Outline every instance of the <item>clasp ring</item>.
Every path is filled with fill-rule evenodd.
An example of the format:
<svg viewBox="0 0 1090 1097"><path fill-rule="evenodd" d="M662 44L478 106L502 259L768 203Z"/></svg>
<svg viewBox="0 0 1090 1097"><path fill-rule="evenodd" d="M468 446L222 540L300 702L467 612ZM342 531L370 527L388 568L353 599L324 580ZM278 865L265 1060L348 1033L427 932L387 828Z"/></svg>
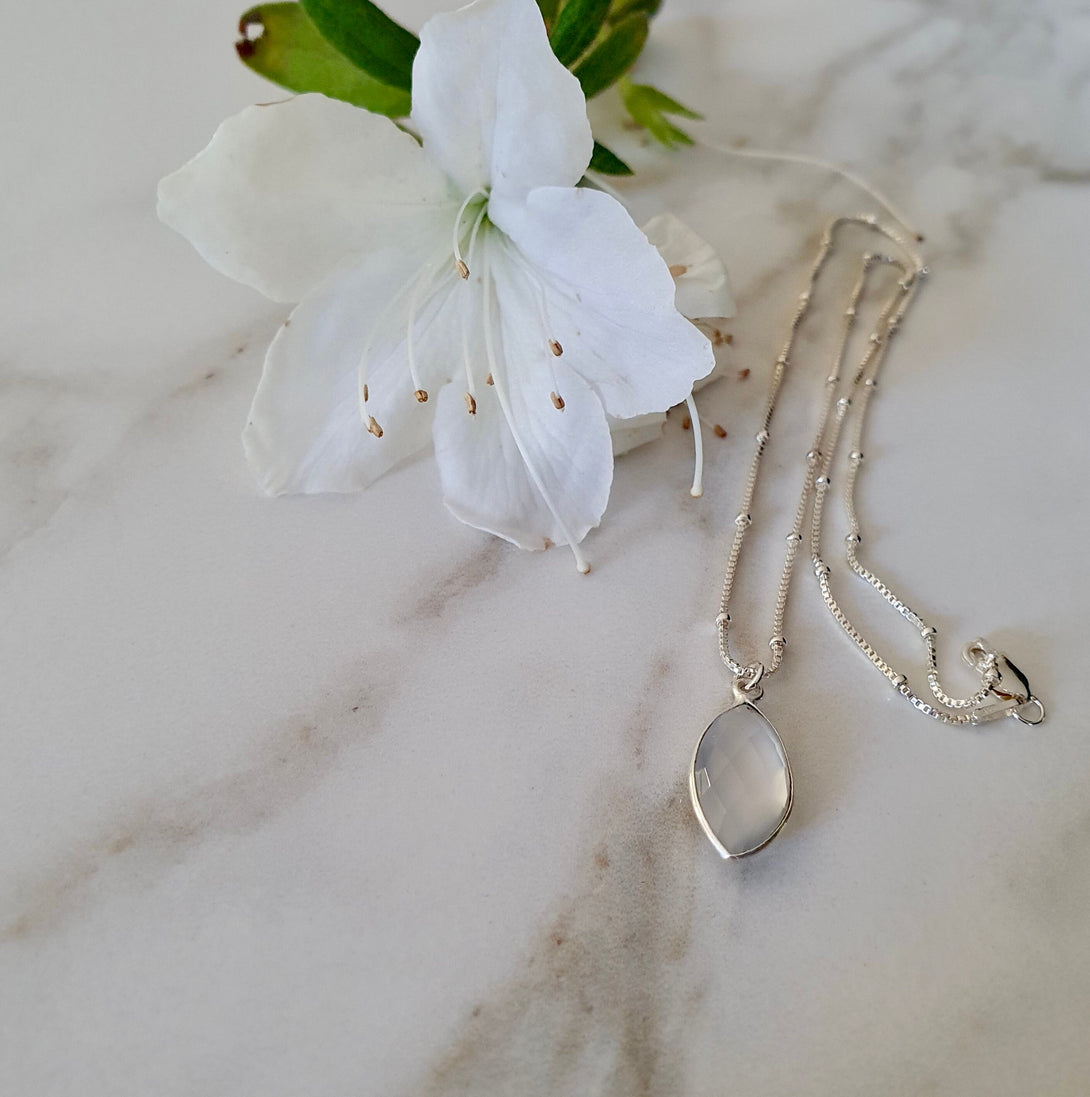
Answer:
<svg viewBox="0 0 1090 1097"><path fill-rule="evenodd" d="M1026 676L1004 653L991 651L986 641L978 639L965 646L963 657L969 665L981 671L990 661L994 676L988 691L1000 700L1000 704L977 708L972 714L972 723L977 724L1012 715L1023 724L1035 726L1043 722L1046 714L1044 705L1033 693Z"/></svg>
<svg viewBox="0 0 1090 1097"><path fill-rule="evenodd" d="M1031 695L1023 704L1017 705L1010 710L1012 715L1023 724L1035 726L1041 723L1045 718L1046 712L1045 707L1039 698ZM1027 708L1032 711L1033 715L1026 715Z"/></svg>

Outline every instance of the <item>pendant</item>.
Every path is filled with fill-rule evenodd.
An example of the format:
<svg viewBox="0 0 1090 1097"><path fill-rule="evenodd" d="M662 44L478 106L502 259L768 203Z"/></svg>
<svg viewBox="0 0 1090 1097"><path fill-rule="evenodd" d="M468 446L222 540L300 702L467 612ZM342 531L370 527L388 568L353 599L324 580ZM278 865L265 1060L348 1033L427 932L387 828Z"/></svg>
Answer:
<svg viewBox="0 0 1090 1097"><path fill-rule="evenodd" d="M775 728L753 702L760 699L760 691L751 691L749 695L736 686L735 703L712 721L696 745L690 775L690 792L695 814L708 838L723 858L743 857L764 847L777 835L790 814L793 801L792 775L785 749Z"/></svg>

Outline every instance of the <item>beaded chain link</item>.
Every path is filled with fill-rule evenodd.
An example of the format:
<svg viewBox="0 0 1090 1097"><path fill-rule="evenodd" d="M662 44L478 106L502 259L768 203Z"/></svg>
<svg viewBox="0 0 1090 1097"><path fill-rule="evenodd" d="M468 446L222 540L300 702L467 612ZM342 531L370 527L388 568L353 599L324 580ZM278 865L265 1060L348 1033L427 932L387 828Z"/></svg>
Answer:
<svg viewBox="0 0 1090 1097"><path fill-rule="evenodd" d="M935 629L858 558L862 535L855 499L856 481L864 461L863 442L867 413L888 348L928 272L909 237L867 215L837 217L825 230L804 291L799 294L784 346L775 361L762 421L758 430L726 563L717 625L720 656L743 690L756 690L760 682L780 669L787 644L784 622L792 576L808 514L811 563L825 604L836 621L868 659L916 709L946 725L971 725L1009 713L1028 723L1040 722L1020 714L1019 706L984 706L1000 683L1000 655L976 642L967 649L967 657L980 675L980 686L970 697L953 697L943 688L939 674ZM806 469L791 531L787 534L785 556L775 603L768 659L739 659L731 652L729 637L732 621L729 608L747 534L762 461L771 438L773 420L801 327L811 312L813 294L834 250L839 233L847 226L859 226L879 234L898 254L864 252L860 271L850 291L832 367L824 381L817 430L805 460ZM845 551L849 567L918 630L926 649L928 686L936 704L913 692L904 675L889 664L844 613L831 590L830 569L822 554L823 517L835 458L845 422L854 406L844 497L849 525ZM846 385L848 394L837 397L861 302L875 271L892 266L901 276L882 307L859 362ZM1022 705L1035 703L1043 719L1043 707L1027 690L1013 698Z"/></svg>

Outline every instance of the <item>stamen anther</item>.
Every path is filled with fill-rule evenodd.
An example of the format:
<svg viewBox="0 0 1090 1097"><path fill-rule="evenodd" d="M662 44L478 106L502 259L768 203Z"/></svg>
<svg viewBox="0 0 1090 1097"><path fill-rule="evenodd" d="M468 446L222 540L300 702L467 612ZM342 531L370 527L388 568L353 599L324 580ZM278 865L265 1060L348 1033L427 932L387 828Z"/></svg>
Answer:
<svg viewBox="0 0 1090 1097"><path fill-rule="evenodd" d="M563 398L554 391L550 393L551 400L555 408L559 410L563 410L565 406Z"/></svg>
<svg viewBox="0 0 1090 1097"><path fill-rule="evenodd" d="M528 449L521 435L518 421L509 402L505 385L495 385L498 404L516 447L524 463L529 477L555 522L555 528L571 549L577 569L585 575L591 568L581 553L576 539L566 526L563 515L554 500L550 489L537 468L533 452ZM500 363L507 364L502 358L498 358L493 333L494 329L492 308L493 284L486 246L484 268L482 272L482 318L484 349L492 375L500 367Z"/></svg>
<svg viewBox="0 0 1090 1097"><path fill-rule="evenodd" d="M464 396L467 412L471 415L475 415L477 408L476 401L472 394L466 392Z"/></svg>
<svg viewBox="0 0 1090 1097"><path fill-rule="evenodd" d="M494 381L493 377L490 372L487 376L486 381L487 385L492 386L494 385Z"/></svg>
<svg viewBox="0 0 1090 1097"><path fill-rule="evenodd" d="M688 266L685 264L671 264L668 269L672 277L676 278L685 274L688 270Z"/></svg>
<svg viewBox="0 0 1090 1097"><path fill-rule="evenodd" d="M462 255L460 243L462 220L470 204L479 197L485 196L485 192L481 188L466 196L461 205L455 218L452 233L452 250L457 272L463 280L468 280L470 271ZM471 235L471 241L475 234L484 210L488 207L485 206L475 222Z"/></svg>
<svg viewBox="0 0 1090 1097"><path fill-rule="evenodd" d="M377 438L381 438L383 435L383 429L372 415L368 421L368 432Z"/></svg>
<svg viewBox="0 0 1090 1097"><path fill-rule="evenodd" d="M550 349L554 356L558 357L563 354L563 347L556 339L549 339L549 345Z"/></svg>
<svg viewBox="0 0 1090 1097"><path fill-rule="evenodd" d="M425 389L418 389L413 393L418 403L426 403L430 397Z"/></svg>
<svg viewBox="0 0 1090 1097"><path fill-rule="evenodd" d="M369 397L369 389L366 383L363 386L363 398L364 402L368 401Z"/></svg>

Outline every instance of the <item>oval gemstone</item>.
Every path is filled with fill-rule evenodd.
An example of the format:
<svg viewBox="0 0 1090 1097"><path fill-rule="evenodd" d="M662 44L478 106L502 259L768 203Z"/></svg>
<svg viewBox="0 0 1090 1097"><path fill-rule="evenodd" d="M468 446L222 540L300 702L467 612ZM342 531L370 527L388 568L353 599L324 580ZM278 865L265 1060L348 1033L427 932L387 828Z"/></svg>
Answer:
<svg viewBox="0 0 1090 1097"><path fill-rule="evenodd" d="M705 731L696 748L690 780L690 789L696 814L706 833L723 857L738 857L758 850L775 836L789 815L792 801L791 772L783 745L773 726L753 704L744 701L716 717Z"/></svg>

